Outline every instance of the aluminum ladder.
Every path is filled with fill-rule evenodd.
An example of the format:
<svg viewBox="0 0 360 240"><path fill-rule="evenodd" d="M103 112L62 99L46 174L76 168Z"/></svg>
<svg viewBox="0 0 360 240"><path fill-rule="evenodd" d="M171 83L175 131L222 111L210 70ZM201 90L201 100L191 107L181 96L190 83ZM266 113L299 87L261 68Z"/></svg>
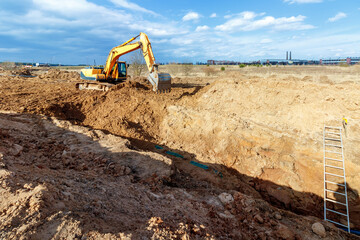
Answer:
<svg viewBox="0 0 360 240"><path fill-rule="evenodd" d="M323 137L324 159L324 220L343 227L347 229L350 233L350 226L348 204L347 187L346 182L345 171L344 156L342 134L342 128L340 127L324 126ZM345 222L345 217L346 219L346 225Z"/></svg>

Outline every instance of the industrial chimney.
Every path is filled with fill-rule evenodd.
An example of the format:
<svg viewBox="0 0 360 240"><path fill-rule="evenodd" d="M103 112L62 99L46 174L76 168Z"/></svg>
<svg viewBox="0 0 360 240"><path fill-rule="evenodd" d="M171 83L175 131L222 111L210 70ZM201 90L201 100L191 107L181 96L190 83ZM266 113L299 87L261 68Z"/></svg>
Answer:
<svg viewBox="0 0 360 240"><path fill-rule="evenodd" d="M288 51L286 51L286 60L288 60Z"/></svg>
<svg viewBox="0 0 360 240"><path fill-rule="evenodd" d="M292 60L291 52L290 50L289 60Z"/></svg>

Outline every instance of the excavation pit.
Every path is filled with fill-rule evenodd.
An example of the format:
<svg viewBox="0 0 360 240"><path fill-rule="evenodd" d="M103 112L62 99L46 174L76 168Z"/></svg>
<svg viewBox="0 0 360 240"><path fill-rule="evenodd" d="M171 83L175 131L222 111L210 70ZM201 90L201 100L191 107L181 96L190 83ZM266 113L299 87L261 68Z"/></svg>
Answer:
<svg viewBox="0 0 360 240"><path fill-rule="evenodd" d="M12 144L3 164L10 166L3 178L16 172L15 178L33 186L31 195L41 190L44 194L48 192L60 207L78 213L80 217L69 215L58 215L57 221L71 227L74 234L90 234L91 223L83 221L82 215L88 210L96 223L95 235L102 238L106 232L113 234L117 231L127 235L126 230L141 235L152 234L152 229L169 227L174 234L179 229L184 216L201 215L209 226L216 220L224 223L235 216L237 224L245 228L244 220L250 221L254 218L259 225L270 221L276 208L291 222L286 226L291 228L306 218L300 216L314 216L310 222L322 217L322 127L324 122L335 123L344 115L354 120L360 112L356 106L360 99L356 99L360 86L357 82L324 82L310 77L241 75L235 71L216 79L203 77L180 77L175 79L172 91L168 94L154 94L140 78L117 86L107 92L79 91L73 88L78 79L59 74L44 75L32 79L0 77L2 83L0 108L4 111L12 111L14 115L2 114L2 118L34 129L30 134L46 143L35 145L20 139L27 134L25 130L5 129L2 136ZM357 147L358 125L355 120L349 125L345 148L347 152L347 175L350 189L349 194L353 211L349 213L354 227L358 229L359 199ZM131 209L136 209L136 203L154 207L149 209L140 208L135 213L147 219L138 229L132 225L136 221L120 224L120 220L114 220L117 214L125 219L130 213L114 206L103 198L84 197L91 203L84 211L75 203L84 194L105 195L112 202L120 201L125 205L143 191L150 200L136 200ZM232 205L223 214L219 214L222 204L213 197L228 191L235 199L234 204L250 202L259 207L240 217L239 209ZM67 173L65 186L72 187L79 171L79 181L98 185L93 191L84 183L74 190L60 188L57 184L51 184L50 180L57 181L60 173ZM189 212L176 212L175 219L164 212L169 202L190 209ZM112 157L94 161L97 155L78 156L86 153L92 143L102 149L97 152ZM111 196L107 193L121 179L116 189L125 188L130 199L121 195ZM40 148L39 152L48 152L54 142L58 147L53 152L39 156L27 150L45 144L46 148ZM220 225L214 230L200 228L199 233L217 236L227 227ZM46 218L54 217L55 212L48 211L45 215L43 231L50 231L50 223ZM192 160L222 173L223 178L211 171L194 166ZM35 168L39 179L26 177L25 168ZM166 150L185 157L180 158L156 149L156 145L165 146ZM301 231L311 234L304 222L304 227L294 234L301 235ZM46 199L34 210L46 207L50 203ZM269 213L255 218L251 213L260 209L260 213ZM155 210L154 202L159 201L164 210ZM68 200L62 201L58 191L65 192ZM190 224L193 228L202 221L194 219ZM21 188L9 184L10 193ZM205 202L214 210L208 211L200 202ZM18 146L22 146L20 158L16 159ZM105 217L109 209L115 210L114 215ZM32 155L31 162L25 162L26 154ZM184 233L195 234L193 230L183 229ZM275 233L280 226L268 227ZM63 136L49 140L54 133ZM106 223L111 223L109 229L103 229ZM71 160L62 160L62 153ZM83 147L82 151L76 149L77 144ZM178 204L177 199L184 201L184 205ZM232 232L228 237L235 236L239 233ZM36 129L38 125L42 127L37 134ZM333 231L331 227L326 226L327 231ZM77 140L71 140L74 135L78 136ZM301 215L295 216L285 210ZM44 170L48 179L42 176ZM192 200L195 207L189 207ZM245 234L251 234L250 228ZM60 159L54 158L59 153ZM17 194L13 198L16 203ZM117 151L119 155L110 152Z"/></svg>

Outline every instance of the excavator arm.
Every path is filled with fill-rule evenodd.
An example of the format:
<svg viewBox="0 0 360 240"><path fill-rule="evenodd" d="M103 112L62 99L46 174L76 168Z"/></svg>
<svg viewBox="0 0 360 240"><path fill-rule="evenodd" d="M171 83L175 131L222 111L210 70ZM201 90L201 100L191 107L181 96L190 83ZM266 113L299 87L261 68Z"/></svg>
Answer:
<svg viewBox="0 0 360 240"><path fill-rule="evenodd" d="M141 48L149 73L148 79L153 86L153 91L170 91L171 87L171 78L170 74L166 73L162 73L158 72L158 66L155 62L155 57L154 57L150 41L145 33L141 33L137 36L132 38L126 42L118 46L113 48L110 52L105 65L104 69L105 79L111 78L111 71L115 65L117 61L121 56ZM141 39L137 42L132 43L138 36Z"/></svg>
<svg viewBox="0 0 360 240"><path fill-rule="evenodd" d="M111 71L115 65L117 61L121 56L133 51L134 51L140 48L141 46L140 42L136 42L138 43L128 44L122 47L121 45L113 48L110 52L106 62L106 64L104 68L105 77L107 80L110 76Z"/></svg>

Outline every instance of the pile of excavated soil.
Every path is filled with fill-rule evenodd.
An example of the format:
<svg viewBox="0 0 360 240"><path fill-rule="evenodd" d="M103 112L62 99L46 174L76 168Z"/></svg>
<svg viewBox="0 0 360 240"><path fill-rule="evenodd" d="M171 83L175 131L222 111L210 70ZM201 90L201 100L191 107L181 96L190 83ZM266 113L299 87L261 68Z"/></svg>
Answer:
<svg viewBox="0 0 360 240"><path fill-rule="evenodd" d="M48 79L54 79L71 80L78 80L80 79L80 75L78 72L70 71L72 72L66 71L62 71L58 69L50 69L45 73L41 75L37 76L41 79L47 78Z"/></svg>
<svg viewBox="0 0 360 240"><path fill-rule="evenodd" d="M30 70L26 68L21 68L15 67L17 68L12 68L12 70L6 70L0 67L0 73L4 74L5 75L14 75L19 76L17 75L26 76L30 76L32 75Z"/></svg>
<svg viewBox="0 0 360 240"><path fill-rule="evenodd" d="M289 212L277 209L260 199L255 199L236 191L224 192L214 187L186 189L179 187L174 188L164 184L173 172L171 160L158 154L132 150L127 140L100 131L73 125L68 122L32 115L1 112L0 117L1 130L0 161L0 238L5 239L21 238L26 239L260 239L319 239L322 235L330 239L348 239L352 237L329 224L312 217L305 218Z"/></svg>
<svg viewBox="0 0 360 240"><path fill-rule="evenodd" d="M117 85L113 87L108 91L104 93L100 92L87 93L79 92L69 99L59 102L54 102L43 109L42 113L58 117L64 119L74 120L86 126L90 126L96 129L102 129L118 135L136 140L140 140L152 142L158 140L160 131L159 127L166 113L166 108L169 104L173 104L180 101L183 97L191 95L198 88L194 87L185 89L179 88L174 88L169 94L155 94L152 90L151 84L142 84L143 79L135 79ZM145 146L138 146L144 149Z"/></svg>
<svg viewBox="0 0 360 240"><path fill-rule="evenodd" d="M76 95L78 92L75 87L75 82L68 82L67 80L61 81L54 79L40 79L36 77L35 78L15 77L0 76L0 107L2 110L22 112L35 112L39 113L51 103L64 101L64 100Z"/></svg>
<svg viewBox="0 0 360 240"><path fill-rule="evenodd" d="M32 75L30 70L25 68L20 68L22 69L19 69L15 71L11 71L11 74L14 75L30 76Z"/></svg>

